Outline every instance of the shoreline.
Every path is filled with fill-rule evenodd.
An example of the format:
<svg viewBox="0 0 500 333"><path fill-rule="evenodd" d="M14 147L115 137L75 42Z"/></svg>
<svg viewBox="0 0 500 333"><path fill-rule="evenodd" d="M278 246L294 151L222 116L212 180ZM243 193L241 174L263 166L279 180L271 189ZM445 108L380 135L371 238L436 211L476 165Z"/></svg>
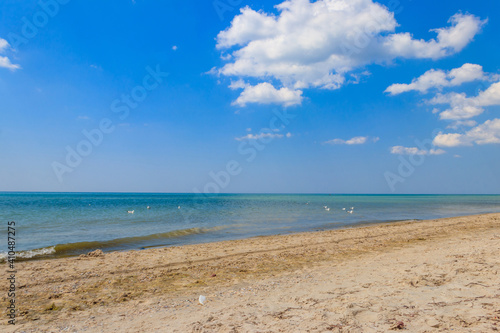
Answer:
<svg viewBox="0 0 500 333"><path fill-rule="evenodd" d="M305 234L317 232L330 231L379 225L397 223L410 223L414 222L425 221L424 219L404 219L402 220L396 220L364 221L355 222L351 224L343 224L337 227L331 227L313 228L307 231L291 231L282 233L261 235L228 239L222 240L189 243L178 245L157 245L145 246L115 250L107 250L106 247L99 246L100 244L113 243L125 239L130 239L130 237L121 238L102 241L86 241L74 243L68 243L51 245L46 247L20 251L16 253L16 262L60 259L69 258L75 258L96 250L101 250L105 253L139 251L154 249L161 249L170 247L191 246L214 243L228 242L254 238L282 236L290 235ZM59 247L72 247L78 244L85 244L86 251L75 253L78 250L67 250L61 254L56 254ZM192 228L190 229L183 229L171 231L163 234L176 233L181 233L195 229L204 229L202 228ZM135 237L138 238L151 238L159 234L154 234ZM216 226L205 230L214 229L224 229L226 226ZM0 264L5 263L6 256L0 256ZM192 232L195 234L202 234L208 231L203 230L199 232ZM496 213L485 213L477 215L492 214ZM26 257L27 252L32 256ZM92 247L88 244L94 244ZM65 253L70 252L70 254Z"/></svg>
<svg viewBox="0 0 500 333"><path fill-rule="evenodd" d="M20 315L16 327L3 326L9 332L19 329L31 332L60 328L70 319L75 331L100 331L84 320L90 315L101 318L108 331L118 330L123 323L111 319L128 312L127 320L140 320L139 314L134 315L132 309L148 312L146 305L158 310L151 315L169 316L172 330L181 332L186 325L193 329L197 324L209 332L218 330L210 327L217 322L225 328L228 324L212 320L199 324L194 320L204 313L191 317L186 311L190 308L199 312L214 310L226 313L225 307L241 294L241 288L255 288L261 302L268 303L269 299L257 289L268 287L272 281L284 286L289 284L292 275L317 277L325 274L342 274L334 268L342 265L348 272L358 265L355 279L367 278L362 268L369 268L373 271L393 269L395 275L405 275L404 270L390 261L371 267L375 260L414 248L424 252L428 250L436 257L448 251L448 256L453 256L460 246L464 247L474 243L473 250L488 243L494 253L498 253L500 241L500 213L493 213L432 220L376 223L329 230L247 238L243 239L199 244L104 253L103 255L23 261L16 263L19 284L17 293ZM300 281L295 284L312 296L318 293L317 287L310 285L308 279L292 277ZM388 320L378 324L377 313L372 314L363 321L387 330ZM342 324L332 319L332 325L341 325L345 328L359 326L354 317ZM264 322L255 321L258 329L277 327L275 321ZM209 302L204 306L195 304L198 294L208 295ZM429 250L447 242L455 243L458 247L445 247L436 252ZM484 280L473 282L492 287L491 292L499 294L498 287ZM287 297L292 297L287 288L279 290ZM242 313L257 311L252 307L246 306ZM0 288L2 295L6 294L5 283ZM445 279L433 287L447 285ZM305 308L293 300L294 308ZM150 330L161 322L150 322ZM138 332L131 325L126 332ZM473 275L477 271L461 268ZM489 301L499 309L498 301ZM487 256L482 260L498 260ZM221 292L232 297L220 297ZM399 282L393 289L402 288ZM332 291L331 298L338 294ZM484 324L481 318L477 325ZM6 304L3 296L2 306ZM407 318L408 326L412 320ZM280 324L287 327L283 320ZM415 262L421 259L417 256Z"/></svg>
<svg viewBox="0 0 500 333"><path fill-rule="evenodd" d="M193 242L177 245L164 244L116 249L109 250L99 244L114 243L118 241L132 238L127 237L101 241L85 241L74 243L57 244L35 249L17 251L16 256L16 262L60 259L67 258L75 258L96 250L101 250L105 253L137 251L173 247L197 245L213 243L228 242L253 238L268 237L292 235L328 231L365 227L387 224L425 221L428 219L408 218L410 219L392 220L386 220L360 221L349 224L343 224L337 227L315 227L305 231L292 231L280 233L259 235L255 236L232 238L201 242ZM202 231L196 232L192 232L192 234L202 234L207 232L211 229L224 229L226 226L214 226L216 227L201 229L205 228L196 228L175 230L161 234L187 233L193 229L199 229ZM58 248L71 248L78 244L84 244L83 249L79 251L76 249L64 250L62 254L57 254ZM6 260L6 253L0 253L0 264L4 264ZM137 238L152 238L160 234L153 234L135 237ZM476 215L498 214L495 212L491 213L481 213ZM462 216L453 216L451 217L436 218L441 219L453 218ZM89 246L92 242L95 246ZM475 215L466 215L470 217Z"/></svg>
<svg viewBox="0 0 500 333"><path fill-rule="evenodd" d="M158 193L154 195L135 193L79 193L36 193L2 194L0 200L6 218L16 218L23 229L23 238L18 240L17 257L45 258L77 256L98 249L108 252L156 247L173 246L246 238L254 236L284 234L343 228L349 225L412 219L431 219L455 216L499 212L500 195L433 195L411 194L407 195L385 194L337 194L333 195L317 194L219 194L207 197L203 195ZM353 215L343 208L356 207ZM0 259L6 255L6 249L0 249Z"/></svg>

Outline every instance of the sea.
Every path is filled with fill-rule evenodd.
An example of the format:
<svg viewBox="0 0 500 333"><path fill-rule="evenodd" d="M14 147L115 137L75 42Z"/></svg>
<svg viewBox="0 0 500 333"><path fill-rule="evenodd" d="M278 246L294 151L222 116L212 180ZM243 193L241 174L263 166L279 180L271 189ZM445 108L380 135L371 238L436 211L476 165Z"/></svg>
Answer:
<svg viewBox="0 0 500 333"><path fill-rule="evenodd" d="M75 256L99 249L105 252L175 246L246 238L258 236L284 234L352 227L374 223L390 223L398 221L411 221L486 213L500 212L500 195L392 195L340 194L218 194L106 193L66 193L0 192L0 260L5 260L8 250L7 235L9 222L15 222L15 247L17 260L31 260L45 258Z"/></svg>

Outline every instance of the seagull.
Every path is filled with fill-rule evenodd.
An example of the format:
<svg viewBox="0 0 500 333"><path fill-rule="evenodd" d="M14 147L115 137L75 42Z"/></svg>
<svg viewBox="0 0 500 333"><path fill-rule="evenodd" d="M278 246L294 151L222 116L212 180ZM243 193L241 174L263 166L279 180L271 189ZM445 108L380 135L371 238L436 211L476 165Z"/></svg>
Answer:
<svg viewBox="0 0 500 333"><path fill-rule="evenodd" d="M324 206L325 209L329 207L325 206Z"/></svg>
<svg viewBox="0 0 500 333"><path fill-rule="evenodd" d="M330 211L330 208L325 208L326 211Z"/></svg>
<svg viewBox="0 0 500 333"><path fill-rule="evenodd" d="M349 214L352 214L353 212L353 210L348 211Z"/></svg>
<svg viewBox="0 0 500 333"><path fill-rule="evenodd" d="M345 211L346 209L347 208L343 208L341 209Z"/></svg>
<svg viewBox="0 0 500 333"><path fill-rule="evenodd" d="M176 207L179 209L182 207L180 206Z"/></svg>
<svg viewBox="0 0 500 333"><path fill-rule="evenodd" d="M133 211L126 211L130 214L134 214L134 211L136 210L131 210Z"/></svg>
<svg viewBox="0 0 500 333"><path fill-rule="evenodd" d="M355 209L353 208L355 207L351 207L351 210Z"/></svg>
<svg viewBox="0 0 500 333"><path fill-rule="evenodd" d="M147 206L147 209L150 209L150 206Z"/></svg>

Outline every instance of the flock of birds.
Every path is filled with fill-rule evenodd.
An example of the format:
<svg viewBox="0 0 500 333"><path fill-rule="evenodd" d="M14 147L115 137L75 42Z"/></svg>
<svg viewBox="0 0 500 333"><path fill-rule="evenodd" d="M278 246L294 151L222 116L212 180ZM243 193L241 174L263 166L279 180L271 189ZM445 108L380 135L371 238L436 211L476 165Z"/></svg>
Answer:
<svg viewBox="0 0 500 333"><path fill-rule="evenodd" d="M346 213L352 214L354 211L354 207L351 207L350 210L346 210L346 208L342 208L342 210L348 212ZM322 207L326 210L324 211L330 211L330 207L326 206L324 206ZM309 202L307 202L306 205L309 205Z"/></svg>
<svg viewBox="0 0 500 333"><path fill-rule="evenodd" d="M354 210L354 207L351 207L350 210L346 210L346 208L342 208L343 211L346 211L346 213L352 214ZM327 206L323 206L326 211L330 211L330 207ZM130 211L126 211L130 214L134 214L135 210L128 210ZM149 209L152 207L148 206L147 205L147 209ZM181 206L176 207L179 209L181 209ZM306 203L307 205L310 203Z"/></svg>
<svg viewBox="0 0 500 333"><path fill-rule="evenodd" d="M346 210L346 208L342 208L343 211L346 211L346 213L352 214L354 210L354 206L353 208L352 206L350 210ZM324 206L324 208L326 211L330 211L330 208L328 206Z"/></svg>
<svg viewBox="0 0 500 333"><path fill-rule="evenodd" d="M135 210L128 210L127 213L130 214L134 214ZM152 207L148 206L147 205L147 209L149 209ZM179 209L181 209L181 206L176 207Z"/></svg>

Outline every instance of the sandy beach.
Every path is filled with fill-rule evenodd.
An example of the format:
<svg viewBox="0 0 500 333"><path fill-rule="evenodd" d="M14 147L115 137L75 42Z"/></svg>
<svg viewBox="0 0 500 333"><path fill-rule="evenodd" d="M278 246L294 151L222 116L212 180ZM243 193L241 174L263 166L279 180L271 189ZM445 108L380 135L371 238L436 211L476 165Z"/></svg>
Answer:
<svg viewBox="0 0 500 333"><path fill-rule="evenodd" d="M18 313L15 325L8 325L5 313L1 323L3 332L301 332L384 332L395 330L410 332L492 332L500 329L500 213L433 220L379 224L346 229L252 238L241 240L135 251L105 253L101 255L34 261L17 262L17 287L16 298ZM0 289L3 309L8 301L5 269L3 268ZM199 295L207 296L205 305L198 304Z"/></svg>

